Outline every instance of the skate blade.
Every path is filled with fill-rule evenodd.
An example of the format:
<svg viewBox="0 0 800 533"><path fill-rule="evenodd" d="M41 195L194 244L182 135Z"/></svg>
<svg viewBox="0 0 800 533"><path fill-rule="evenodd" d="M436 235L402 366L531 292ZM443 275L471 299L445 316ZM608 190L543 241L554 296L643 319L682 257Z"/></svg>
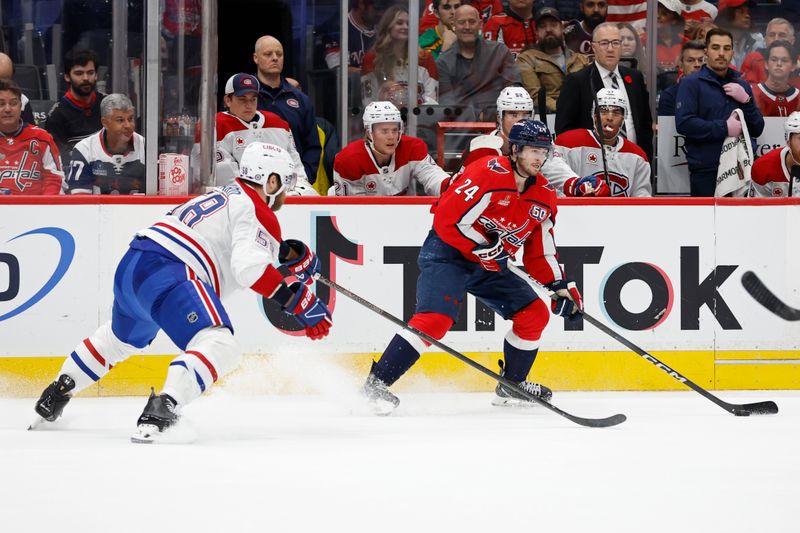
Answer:
<svg viewBox="0 0 800 533"><path fill-rule="evenodd" d="M31 422L31 423L28 427L28 431L36 430L39 427L47 421L43 418L42 417L37 415L35 420Z"/></svg>
<svg viewBox="0 0 800 533"><path fill-rule="evenodd" d="M379 416L388 416L392 414L396 408L396 405L392 402L380 400L375 400L377 401L369 402L373 414Z"/></svg>
<svg viewBox="0 0 800 533"><path fill-rule="evenodd" d="M163 432L159 431L157 426L148 424L138 426L137 431L130 438L131 442L137 444L188 444L197 440L197 435L193 428L184 423L182 423L171 427Z"/></svg>
<svg viewBox="0 0 800 533"><path fill-rule="evenodd" d="M507 398L495 396L492 401L492 405L497 407L520 408L530 408L538 406L534 401L527 401L514 398Z"/></svg>

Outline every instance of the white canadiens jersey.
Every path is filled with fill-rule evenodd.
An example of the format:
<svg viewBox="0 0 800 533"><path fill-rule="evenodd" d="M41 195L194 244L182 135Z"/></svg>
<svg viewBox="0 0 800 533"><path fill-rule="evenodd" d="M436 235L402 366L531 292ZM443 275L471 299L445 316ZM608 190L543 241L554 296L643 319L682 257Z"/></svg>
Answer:
<svg viewBox="0 0 800 533"><path fill-rule="evenodd" d="M111 154L106 147L106 129L102 130L78 142L72 150L72 157L67 176L67 185L71 194L81 193L96 194L123 194L144 193L146 181L145 156L145 138L134 131L129 150L123 154Z"/></svg>
<svg viewBox="0 0 800 533"><path fill-rule="evenodd" d="M268 297L270 290L258 290L267 284L276 287L281 277L272 264L277 260L281 235L280 225L274 213L258 196L255 191L237 179L233 184L216 188L177 207L151 226L136 233L154 241L180 259L203 281L209 284L221 298L239 288L248 287Z"/></svg>
<svg viewBox="0 0 800 533"><path fill-rule="evenodd" d="M648 197L653 195L650 180L650 168L646 156L640 147L620 135L615 146L605 146L608 171L608 184L610 196L625 197ZM558 135L554 147L554 158L564 159L573 172L569 175L547 176L549 181L555 186L559 195L564 196L563 188L565 181L576 174L580 177L592 175L605 179L602 155L599 141L590 129L573 129Z"/></svg>
<svg viewBox="0 0 800 533"><path fill-rule="evenodd" d="M420 139L403 135L392 158L386 166L379 166L365 140L353 141L337 154L334 161L334 187L336 196L354 196L358 195L383 196L416 195L416 183L419 182L423 187L426 195L437 196L441 193L442 182L450 176L437 165L428 153L426 144Z"/></svg>
<svg viewBox="0 0 800 533"><path fill-rule="evenodd" d="M227 112L219 112L216 117L216 184L225 185L232 183L234 179L239 176L239 161L246 146L254 142L260 142L273 144L282 148L290 154L297 174L299 189L305 191L305 187L313 191L308 180L288 123L272 112L259 110L249 123Z"/></svg>
<svg viewBox="0 0 800 533"><path fill-rule="evenodd" d="M752 180L749 196L774 198L789 197L800 197L800 175L793 177L791 171L786 164L786 160L789 155L789 146L774 149L756 160L753 165L751 174Z"/></svg>

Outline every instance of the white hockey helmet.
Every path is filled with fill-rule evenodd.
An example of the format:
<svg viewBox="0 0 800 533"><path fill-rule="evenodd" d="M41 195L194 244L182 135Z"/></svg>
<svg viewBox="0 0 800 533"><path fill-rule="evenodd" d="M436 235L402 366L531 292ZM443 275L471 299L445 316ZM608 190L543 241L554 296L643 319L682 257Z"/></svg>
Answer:
<svg viewBox="0 0 800 533"><path fill-rule="evenodd" d="M527 111L533 113L534 108L534 104L528 92L523 87L515 86L510 86L503 89L499 95L496 102L498 125L502 122L503 113L507 111Z"/></svg>
<svg viewBox="0 0 800 533"><path fill-rule="evenodd" d="M240 159L239 174L241 179L261 185L267 198L267 205L272 208L275 198L283 192L294 188L297 178L293 161L289 153L280 147L269 143L253 142L245 148ZM278 176L280 185L277 191L269 193L267 188L269 175L275 174Z"/></svg>
<svg viewBox="0 0 800 533"><path fill-rule="evenodd" d="M401 134L403 130L403 123L400 111L391 101L375 101L368 104L365 108L363 114L363 124L365 129L371 136L372 132L372 125L382 123L399 123Z"/></svg>
<svg viewBox="0 0 800 533"><path fill-rule="evenodd" d="M788 144L790 138L792 134L796 133L800 133L800 111L795 111L790 114L787 118L784 125L785 133L785 139Z"/></svg>
<svg viewBox="0 0 800 533"><path fill-rule="evenodd" d="M622 109L623 115L626 115L627 100L624 94L618 89L603 88L598 91L596 95L596 105L601 107L618 107ZM593 116L596 116L596 109L593 103L592 110Z"/></svg>

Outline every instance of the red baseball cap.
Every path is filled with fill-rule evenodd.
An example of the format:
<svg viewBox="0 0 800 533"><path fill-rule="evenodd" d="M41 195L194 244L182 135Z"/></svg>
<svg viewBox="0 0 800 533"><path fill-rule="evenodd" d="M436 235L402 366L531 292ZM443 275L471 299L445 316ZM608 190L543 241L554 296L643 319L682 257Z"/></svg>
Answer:
<svg viewBox="0 0 800 533"><path fill-rule="evenodd" d="M718 11L720 12L725 9L736 8L748 3L749 0L720 0L718 6Z"/></svg>

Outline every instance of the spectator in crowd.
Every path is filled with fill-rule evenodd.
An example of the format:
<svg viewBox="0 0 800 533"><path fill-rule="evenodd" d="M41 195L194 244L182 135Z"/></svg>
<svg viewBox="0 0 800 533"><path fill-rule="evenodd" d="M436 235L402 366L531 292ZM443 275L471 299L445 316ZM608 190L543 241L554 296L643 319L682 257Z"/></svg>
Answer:
<svg viewBox="0 0 800 533"><path fill-rule="evenodd" d="M484 114L493 109L496 99L503 87L520 83L519 71L511 53L504 44L494 41L480 39L481 29L481 20L478 11L470 5L463 5L456 11L455 26L457 41L451 48L440 55L437 64L440 75L441 103L448 105L459 105L472 104L479 113Z"/></svg>
<svg viewBox="0 0 800 533"><path fill-rule="evenodd" d="M436 104L438 100L438 75L435 61L429 51L419 49L417 75L417 102L409 102L408 87L409 72L408 59L408 50L409 28L407 7L400 5L393 5L385 11L378 24L375 45L365 56L362 68L361 89L363 106L373 101L380 100L389 100L399 107L411 107L422 104Z"/></svg>
<svg viewBox="0 0 800 533"><path fill-rule="evenodd" d="M620 29L621 41L621 62L630 68L643 70L644 65L642 59L642 47L640 37L637 31L630 23L620 22L616 26Z"/></svg>
<svg viewBox="0 0 800 533"><path fill-rule="evenodd" d="M256 77L245 73L238 73L226 81L224 103L227 110L216 114L216 155L215 176L217 185L226 185L232 183L239 174L239 162L246 146L254 142L268 143L283 148L293 161L297 178L294 188L287 194L315 195L296 147L289 124L275 113L257 109L260 85Z"/></svg>
<svg viewBox="0 0 800 533"><path fill-rule="evenodd" d="M742 66L745 58L749 53L765 47L764 37L759 32L752 32L752 20L748 6L749 0L721 0L718 6L719 12L716 22L720 27L729 30L733 36L734 44L733 57L730 64L735 68Z"/></svg>
<svg viewBox="0 0 800 533"><path fill-rule="evenodd" d="M14 195L56 195L61 193L64 179L57 146L54 140L48 132L22 120L21 115L21 90L14 81L7 79L0 79L0 134L4 142L0 143L0 191Z"/></svg>
<svg viewBox="0 0 800 533"><path fill-rule="evenodd" d="M336 155L334 162L334 191L337 196L392 196L415 195L418 182L428 196L438 196L449 182L449 175L437 165L429 155L427 146L421 139L403 135L403 124L400 112L395 105L388 101L368 103L363 116L364 138L352 142Z"/></svg>
<svg viewBox="0 0 800 533"><path fill-rule="evenodd" d="M496 105L497 111L497 129L487 134L472 138L468 151L462 157L462 168L482 157L494 155L511 155L511 148L509 144L509 136L512 126L520 121L533 118L534 103L527 91L523 87L511 86L503 89L497 99ZM576 175L564 160L548 157L539 171L549 180L559 177L563 180Z"/></svg>
<svg viewBox="0 0 800 533"><path fill-rule="evenodd" d="M453 30L453 24L456 10L461 4L461 0L433 0L432 5L435 14L439 22L436 26L429 28L422 33L419 38L419 45L421 49L431 53L434 59L438 59L440 53L445 50L449 49L456 40L456 36Z"/></svg>
<svg viewBox="0 0 800 533"><path fill-rule="evenodd" d="M73 150L70 167L67 171L67 184L70 194L144 194L146 182L145 171L145 138L135 132L135 109L129 97L123 94L115 93L106 96L100 104L102 130L77 142Z"/></svg>
<svg viewBox="0 0 800 533"><path fill-rule="evenodd" d="M375 25L380 15L373 0L350 0L348 16L348 70L352 73L360 73L364 56L373 45L375 37ZM322 41L325 62L328 68L332 69L340 67L340 45L339 18L337 13L336 17L324 26Z"/></svg>
<svg viewBox="0 0 800 533"><path fill-rule="evenodd" d="M591 112L596 91L604 87L620 89L627 105L622 134L629 140L640 146L647 156L648 160L652 160L652 118L649 106L649 98L642 72L619 65L621 50L621 37L619 28L613 23L603 23L595 28L592 43L595 59L595 63L565 78L558 100L555 127L557 135L568 130L581 128L592 129L592 119Z"/></svg>
<svg viewBox="0 0 800 533"><path fill-rule="evenodd" d="M258 109L275 113L289 124L307 177L312 181L316 175L321 153L321 149L313 105L307 95L292 86L282 74L284 65L284 56L282 44L272 36L264 35L256 41L253 58L257 68L257 77L259 84Z"/></svg>
<svg viewBox="0 0 800 533"><path fill-rule="evenodd" d="M592 112L593 128L570 130L558 135L554 148L553 159L562 159L571 167L568 175L547 177L559 194L572 197L579 196L652 197L650 165L642 149L620 134L628 105L624 96L620 90L602 88L596 95L597 106L593 106ZM583 178L574 177L575 173Z"/></svg>
<svg viewBox="0 0 800 533"><path fill-rule="evenodd" d="M656 59L656 69L658 73L674 69L681 51L682 43L683 20L681 14L682 5L679 0L658 0Z"/></svg>
<svg viewBox="0 0 800 533"><path fill-rule="evenodd" d="M784 125L786 146L775 148L756 160L753 165L751 174L752 182L749 197L800 197L800 112L795 111L788 116Z"/></svg>
<svg viewBox="0 0 800 533"><path fill-rule="evenodd" d="M572 51L565 46L563 36L563 29L559 12L553 8L545 7L538 12L535 20L537 41L531 48L522 52L517 58L517 62L523 86L529 93L533 100L537 101L540 90L545 90L547 112L557 112L557 101L564 78L568 74L582 70L589 62L587 56Z"/></svg>
<svg viewBox="0 0 800 533"><path fill-rule="evenodd" d="M791 113L800 110L800 89L790 85L789 80L792 73L794 62L792 51L792 45L786 41L774 41L768 46L766 69L768 78L763 82L752 84L752 90L755 101L763 116L776 116L787 117Z"/></svg>
<svg viewBox="0 0 800 533"><path fill-rule="evenodd" d="M64 79L68 85L67 93L51 108L45 127L55 140L62 157L63 168L69 168L71 150L78 142L101 129L101 121L100 104L105 95L96 91L97 77L97 56L94 51L86 49L76 49L66 54L64 61Z"/></svg>
<svg viewBox="0 0 800 533"><path fill-rule="evenodd" d="M535 8L542 9L545 7L550 7L556 9L560 14L563 21L569 21L577 19L581 16L580 2L577 0L537 0L535 3Z"/></svg>
<svg viewBox="0 0 800 533"><path fill-rule="evenodd" d="M593 57L592 34L596 27L605 21L607 16L608 6L606 0L580 0L580 8L583 19L570 21L564 28L564 35L566 46L574 52L581 53L589 57Z"/></svg>
<svg viewBox="0 0 800 533"><path fill-rule="evenodd" d="M7 54L0 52L0 79L13 79L14 71L14 66L12 60ZM36 123L31 106L29 104L29 99L25 94L21 94L22 115L21 116L22 120L30 124L36 125Z"/></svg>
<svg viewBox="0 0 800 533"><path fill-rule="evenodd" d="M712 22L716 19L718 12L717 6L705 0L681 0L682 6L681 15L684 21L685 27L684 31L688 38L695 39L696 31L700 24L707 22Z"/></svg>
<svg viewBox="0 0 800 533"><path fill-rule="evenodd" d="M767 77L766 68L766 49L760 49L749 53L744 58L742 66L740 70L742 79L752 84L765 81ZM785 41L793 45L795 44L795 31L793 25L787 20L783 18L774 18L767 24L765 39L765 44L768 48L775 41Z"/></svg>
<svg viewBox="0 0 800 533"><path fill-rule="evenodd" d="M504 13L494 14L483 26L483 37L488 40L493 40L505 44L515 58L523 51L533 45L536 40L534 22L534 0L508 0L508 10Z"/></svg>
<svg viewBox="0 0 800 533"><path fill-rule="evenodd" d="M657 115L661 116L674 116L678 87L683 78L700 70L705 63L705 43L698 40L687 41L683 44L679 61L679 70L677 83L667 88L661 92L658 101Z"/></svg>
<svg viewBox="0 0 800 533"><path fill-rule="evenodd" d="M710 30L718 27L716 24L710 21L702 22L695 28L686 35L689 40L699 40L705 42L706 35Z"/></svg>
<svg viewBox="0 0 800 533"><path fill-rule="evenodd" d="M721 149L725 138L742 134L742 126L733 110L739 108L743 112L750 136L754 138L760 136L764 128L764 120L753 99L750 86L740 78L739 73L730 65L733 54L733 35L728 31L719 27L708 32L706 43L706 63L699 71L684 78L678 86L676 109L676 131L685 137L685 146L690 178L690 191L692 196L714 197Z"/></svg>
<svg viewBox="0 0 800 533"><path fill-rule="evenodd" d="M489 18L495 14L502 13L504 10L501 0L462 0L461 4L470 4L478 10L482 19L483 23L487 22ZM423 14L420 20L419 30L420 34L437 25L439 21L435 13L432 0L426 0Z"/></svg>

